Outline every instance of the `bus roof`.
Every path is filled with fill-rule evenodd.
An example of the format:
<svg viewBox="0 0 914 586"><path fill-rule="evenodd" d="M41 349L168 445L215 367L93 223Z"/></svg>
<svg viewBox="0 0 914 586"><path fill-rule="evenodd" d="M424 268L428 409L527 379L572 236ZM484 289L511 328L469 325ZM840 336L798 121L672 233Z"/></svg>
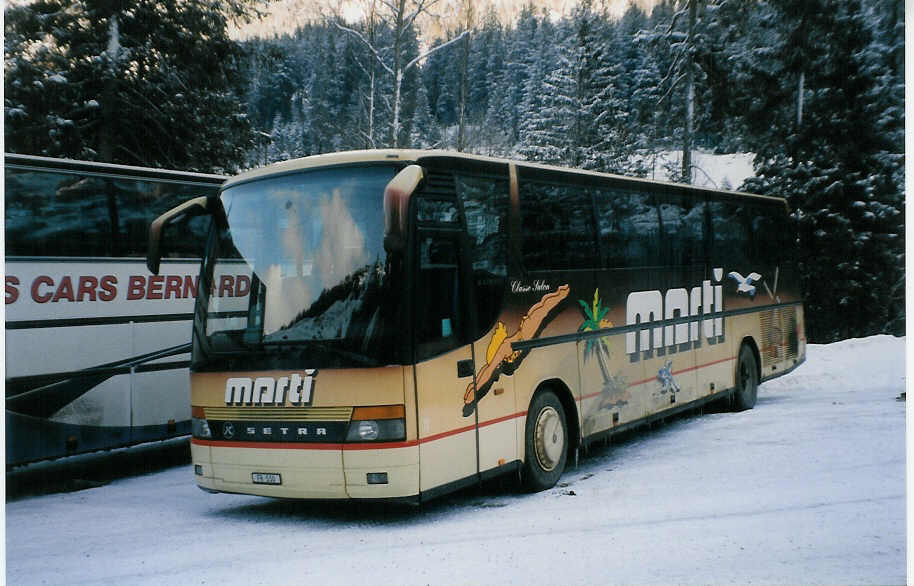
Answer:
<svg viewBox="0 0 914 586"><path fill-rule="evenodd" d="M512 163L522 167L547 171L566 173L580 177L592 177L596 179L607 179L632 184L637 184L691 191L762 199L785 204L785 198L778 196L769 196L714 188L693 186L674 182L617 175L581 169L551 165L528 161L507 159L443 150L385 149L359 150L322 154L280 162L242 173L226 182L224 188L253 180L278 174L282 174L320 167L364 163L396 162L421 164L423 160L451 158L457 160L485 162L506 165Z"/></svg>
<svg viewBox="0 0 914 586"><path fill-rule="evenodd" d="M165 169L86 161L9 153L4 153L4 163L6 167L27 170L43 170L77 174L151 179L178 182L198 182L219 185L229 177L222 175Z"/></svg>

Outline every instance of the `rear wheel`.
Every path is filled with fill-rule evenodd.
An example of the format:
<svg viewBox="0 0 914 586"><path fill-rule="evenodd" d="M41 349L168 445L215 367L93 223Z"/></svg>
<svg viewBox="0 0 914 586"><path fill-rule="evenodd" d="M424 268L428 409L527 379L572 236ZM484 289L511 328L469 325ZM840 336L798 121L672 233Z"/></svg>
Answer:
<svg viewBox="0 0 914 586"><path fill-rule="evenodd" d="M527 413L525 439L524 483L526 488L531 491L545 490L555 485L564 470L567 457L568 434L564 410L561 403L553 392L547 391L535 396Z"/></svg>
<svg viewBox="0 0 914 586"><path fill-rule="evenodd" d="M733 396L733 409L736 411L741 411L753 408L757 400L758 382L758 369L755 355L751 348L747 345L743 345L740 350L737 367L736 378L736 389Z"/></svg>

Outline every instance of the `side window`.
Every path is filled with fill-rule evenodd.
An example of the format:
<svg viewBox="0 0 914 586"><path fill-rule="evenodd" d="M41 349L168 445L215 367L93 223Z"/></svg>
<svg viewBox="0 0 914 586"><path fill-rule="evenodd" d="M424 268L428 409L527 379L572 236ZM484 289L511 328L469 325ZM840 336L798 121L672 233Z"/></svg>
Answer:
<svg viewBox="0 0 914 586"><path fill-rule="evenodd" d="M591 269L599 265L599 252L594 236L593 207L590 189L573 185L560 185L522 181L520 188L520 211L522 230L522 250L524 265L529 270Z"/></svg>
<svg viewBox="0 0 914 586"><path fill-rule="evenodd" d="M456 190L464 211L469 238L472 272L471 277L477 311L477 322L473 338L480 336L491 328L501 311L501 307L506 286L509 239L508 217L510 197L508 179L479 176L461 175L455 175Z"/></svg>
<svg viewBox="0 0 914 586"><path fill-rule="evenodd" d="M696 203L696 198L677 194L671 194L660 197L659 209L662 226L662 236L661 240L662 256L666 264L673 266L689 266L703 263L704 215L704 205L699 199Z"/></svg>
<svg viewBox="0 0 914 586"><path fill-rule="evenodd" d="M623 268L653 266L661 264L659 244L660 240L660 228L658 210L650 194L618 189L601 189L596 198L596 210L599 233L605 268Z"/></svg>
<svg viewBox="0 0 914 586"><path fill-rule="evenodd" d="M744 204L738 201L713 201L708 203L711 214L713 239L712 244L712 263L716 266L722 266L727 270L731 269L739 271L750 270L754 260L750 255L752 227L749 215Z"/></svg>
<svg viewBox="0 0 914 586"><path fill-rule="evenodd" d="M47 171L26 171L7 168L5 177L6 253L15 256L116 256L143 257L146 253L149 223L160 214L193 197L215 193L218 187L142 180L120 179ZM170 228L168 256L201 256L210 218L198 215Z"/></svg>
<svg viewBox="0 0 914 586"><path fill-rule="evenodd" d="M752 259L763 264L776 264L782 260L791 259L796 244L792 241L793 227L790 223L783 204L771 204L751 204L747 206L752 237L749 246L749 254Z"/></svg>
<svg viewBox="0 0 914 586"><path fill-rule="evenodd" d="M117 217L115 192L111 181L93 177L86 177L72 174L6 169L5 182L5 208L6 254L13 256L106 256L116 254L113 227Z"/></svg>
<svg viewBox="0 0 914 586"><path fill-rule="evenodd" d="M503 277L507 275L509 189L507 180L458 175L455 178L456 189L464 210L472 251L473 270Z"/></svg>
<svg viewBox="0 0 914 586"><path fill-rule="evenodd" d="M452 237L445 237L431 233L419 233L419 252L417 277L416 310L415 322L418 360L425 359L442 353L457 347L460 342L461 324L460 319L463 313L462 299L459 275L459 259L457 241Z"/></svg>

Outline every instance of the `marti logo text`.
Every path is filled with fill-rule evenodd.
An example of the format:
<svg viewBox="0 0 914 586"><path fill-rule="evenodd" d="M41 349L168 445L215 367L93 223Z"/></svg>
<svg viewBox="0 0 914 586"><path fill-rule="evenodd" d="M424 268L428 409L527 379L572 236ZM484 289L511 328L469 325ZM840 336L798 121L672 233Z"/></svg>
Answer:
<svg viewBox="0 0 914 586"><path fill-rule="evenodd" d="M285 406L287 403L294 406L306 406L311 404L314 379L317 370L311 369L300 373L292 373L288 376L283 376L278 379L266 376L254 378L239 377L227 379L225 389L225 404L230 405Z"/></svg>
<svg viewBox="0 0 914 586"><path fill-rule="evenodd" d="M645 352L681 344L701 343L700 331L708 340L721 341L724 335L723 305L722 268L714 268L712 272L713 280L706 280L689 290L682 288L668 289L664 295L658 290L633 292L628 295L626 303L626 325L648 324L659 321L656 327L646 327L637 332L627 332L626 337L626 353L631 355L641 351ZM689 317L703 318L690 321L686 320L672 325L664 325L664 321L680 320ZM762 278L756 273L752 273L749 278ZM741 288L740 293L747 292Z"/></svg>

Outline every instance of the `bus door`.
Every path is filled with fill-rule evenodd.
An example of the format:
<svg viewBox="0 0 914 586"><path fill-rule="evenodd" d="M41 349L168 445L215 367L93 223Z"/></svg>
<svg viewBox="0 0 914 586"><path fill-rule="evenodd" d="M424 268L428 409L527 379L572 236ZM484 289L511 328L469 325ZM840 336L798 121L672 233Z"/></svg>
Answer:
<svg viewBox="0 0 914 586"><path fill-rule="evenodd" d="M469 292L466 276L465 255L461 253L463 238L460 229L433 229L417 228L416 235L413 288L413 317L420 467L420 490L425 491L463 479L475 479L478 471L477 428L478 419L475 412L467 413L465 398L468 392L475 398L473 346L466 340L471 322Z"/></svg>

